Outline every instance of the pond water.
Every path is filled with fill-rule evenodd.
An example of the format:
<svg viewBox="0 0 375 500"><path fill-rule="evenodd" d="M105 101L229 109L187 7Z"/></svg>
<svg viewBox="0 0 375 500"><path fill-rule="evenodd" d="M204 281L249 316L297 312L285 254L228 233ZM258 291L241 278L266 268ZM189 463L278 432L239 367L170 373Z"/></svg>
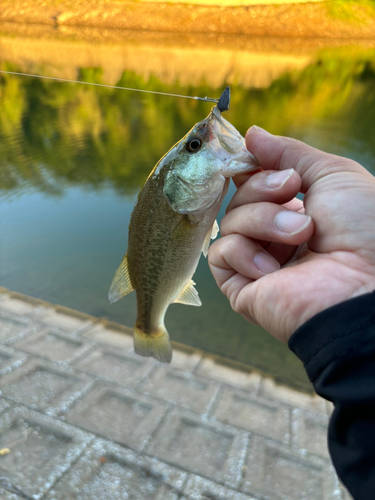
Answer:
<svg viewBox="0 0 375 500"><path fill-rule="evenodd" d="M16 76L0 75L0 184L1 192L0 221L0 285L24 293L131 326L135 319L135 297L133 293L112 306L107 299L109 285L127 247L127 227L137 193L157 160L197 122L208 114L211 105L195 101ZM122 60L119 71L115 49L111 58L102 57L102 66L81 54L82 45L77 44L75 55L69 48L75 42L60 40L59 64L49 55L39 60L31 50L29 59L14 57L14 52L1 51L0 70L31 71L36 73L84 80L180 94L217 97L229 82L232 90L231 108L225 117L243 134L254 123L274 133L295 137L324 150L353 158L375 173L375 51L371 48L349 45L345 47L309 49L289 57L273 43L271 56L267 51L256 54L258 64L229 72L209 82L211 61L204 57L196 46L179 57L187 61L176 74L162 74L152 67L145 74L143 58L138 73L132 61ZM300 362L288 350L260 328L249 324L232 310L216 286L203 257L194 278L203 304L199 309L175 304L167 311L166 324L172 339L255 367L284 383L302 388L310 387ZM254 61L243 49L243 39L240 49L231 49L236 58ZM199 65L190 79L189 60ZM235 190L232 186L220 213L221 218L226 204ZM3 38L4 46L10 47L10 40ZM41 41L29 39L30 45ZM117 72L110 71L114 64Z"/></svg>

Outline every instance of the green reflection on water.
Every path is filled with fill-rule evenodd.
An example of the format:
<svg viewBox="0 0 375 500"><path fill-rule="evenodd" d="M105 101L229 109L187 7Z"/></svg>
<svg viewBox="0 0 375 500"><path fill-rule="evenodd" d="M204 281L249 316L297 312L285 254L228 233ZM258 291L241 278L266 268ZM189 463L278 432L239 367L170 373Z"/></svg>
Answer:
<svg viewBox="0 0 375 500"><path fill-rule="evenodd" d="M126 248L126 230L134 196L158 159L198 121L208 114L209 106L201 102L87 86L0 75L0 188L11 200L2 204L8 220L1 227L4 243L1 258L1 285L126 324L134 322L134 298L129 297L112 306L106 301L108 286ZM265 89L249 89L233 84L231 108L226 116L243 134L251 124L256 123L274 133L297 137L325 150L354 158L374 172L375 141L375 51L349 48L322 51L315 61L302 70L284 74ZM285 383L306 388L308 384L300 363L285 347L259 328L249 325L231 310L224 296L217 289L206 264L202 259L195 277L203 304L201 309L175 305L168 311L166 322L173 339L259 368ZM165 84L152 77L147 80L126 71L115 85L191 95L220 95L204 84L193 87ZM101 82L102 70L82 69L78 79ZM18 70L5 63L1 69Z"/></svg>
<svg viewBox="0 0 375 500"><path fill-rule="evenodd" d="M51 193L59 193L65 185L88 185L95 188L111 185L120 193L134 192L142 185L152 166L192 125L207 114L208 105L201 102L71 84L4 75L0 76L0 137L2 144L1 175L1 188L9 190L26 184ZM363 151L357 152L365 159L364 153L374 156L375 144L373 140L375 117L375 50L323 50L316 61L301 71L290 72L277 79L266 89L248 89L232 85L232 97L231 108L226 116L243 134L253 122L277 134L288 135L317 124L328 125L334 121L340 137L345 136L348 152L355 141L360 141ZM189 88L171 87L152 77L148 80L125 71L116 85L168 92L184 91L188 95L212 95L213 90L204 85ZM101 69L81 69L80 80L101 82ZM334 138L331 145L327 136L326 149L340 149ZM18 70L10 65L3 65L3 69ZM353 147L352 154L356 154L358 147Z"/></svg>

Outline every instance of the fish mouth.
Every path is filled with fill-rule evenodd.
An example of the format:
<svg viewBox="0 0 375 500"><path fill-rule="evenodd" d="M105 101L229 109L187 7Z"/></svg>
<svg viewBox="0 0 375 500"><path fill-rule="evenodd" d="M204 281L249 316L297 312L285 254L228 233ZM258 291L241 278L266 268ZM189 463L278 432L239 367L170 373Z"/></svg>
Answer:
<svg viewBox="0 0 375 500"><path fill-rule="evenodd" d="M215 105L207 118L207 127L210 137L209 147L223 163L224 167L221 173L224 177L231 177L238 174L256 170L260 168L258 163L253 155L246 149L245 140L233 125L222 117L220 110Z"/></svg>
<svg viewBox="0 0 375 500"><path fill-rule="evenodd" d="M214 106L208 116L204 119L196 124L194 128L187 135L189 136L193 131L201 136L204 141L211 141L215 139L218 135L222 135L226 133L231 134L235 133L240 139L241 137L237 130L228 122L223 118L219 109L215 106Z"/></svg>
<svg viewBox="0 0 375 500"><path fill-rule="evenodd" d="M225 123L229 124L230 123L225 120L225 122L220 111L217 106L214 106L211 111L210 115L211 119L214 119L218 120L220 124L223 128L228 129L228 128Z"/></svg>
<svg viewBox="0 0 375 500"><path fill-rule="evenodd" d="M212 110L208 118L208 127L212 136L217 138L224 149L228 152L232 154L237 154L245 148L245 143L244 139L234 126L222 117L220 110L215 106Z"/></svg>

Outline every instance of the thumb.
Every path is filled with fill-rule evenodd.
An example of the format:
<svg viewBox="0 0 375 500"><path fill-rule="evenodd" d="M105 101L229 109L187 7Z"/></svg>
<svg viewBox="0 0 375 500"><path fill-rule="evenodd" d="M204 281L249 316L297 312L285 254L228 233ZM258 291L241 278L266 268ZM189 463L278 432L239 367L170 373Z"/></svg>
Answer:
<svg viewBox="0 0 375 500"><path fill-rule="evenodd" d="M279 136L275 136L264 130L256 126L252 126L247 132L245 139L247 149L255 156L261 167L265 170L283 170L293 168L298 172L302 179L302 192L306 192L310 186L319 179L328 175L345 171L366 174L370 175L364 167L352 160L342 157L323 152L295 139Z"/></svg>

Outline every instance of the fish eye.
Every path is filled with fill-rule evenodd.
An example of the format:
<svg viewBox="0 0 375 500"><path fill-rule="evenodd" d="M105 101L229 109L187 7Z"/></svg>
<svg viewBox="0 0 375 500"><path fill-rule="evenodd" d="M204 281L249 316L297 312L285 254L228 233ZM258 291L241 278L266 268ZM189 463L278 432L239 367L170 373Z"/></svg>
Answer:
<svg viewBox="0 0 375 500"><path fill-rule="evenodd" d="M193 136L187 141L186 145L186 149L190 152L194 153L198 151L201 147L202 145L202 141L200 137L198 136Z"/></svg>

